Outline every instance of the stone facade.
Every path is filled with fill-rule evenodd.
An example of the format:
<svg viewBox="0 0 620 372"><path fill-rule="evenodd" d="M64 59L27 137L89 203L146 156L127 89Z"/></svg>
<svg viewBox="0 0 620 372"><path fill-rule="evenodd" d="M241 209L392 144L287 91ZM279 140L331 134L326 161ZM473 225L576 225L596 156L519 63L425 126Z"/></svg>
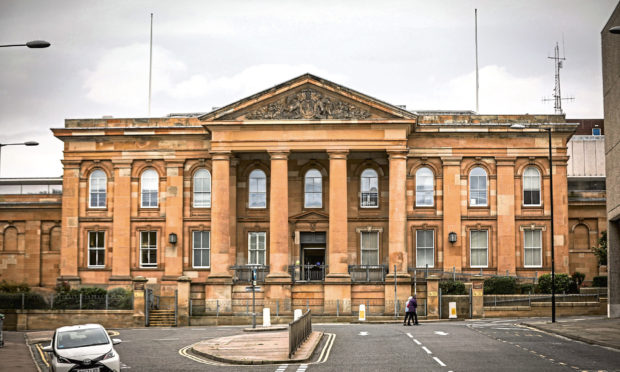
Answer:
<svg viewBox="0 0 620 372"><path fill-rule="evenodd" d="M141 275L165 294L178 286L179 277L191 277L191 297L196 300L221 299L231 312L235 299L244 299L249 264L266 265L260 298L274 300L300 299L322 304L325 311L351 312L351 307L366 299L394 299L394 282L399 300L412 293L411 276L415 268L478 273L508 274L531 277L551 271L549 175L553 171L556 272L569 273L570 232L567 184L567 144L576 127L560 115L478 115L471 112L410 112L325 80L307 74L207 114L144 119L106 119L66 120L64 128L52 129L55 136L64 142L62 211L60 215L62 228L58 279L76 285L131 285L131 279ZM552 128L553 170L549 170L547 133L540 128Z"/></svg>

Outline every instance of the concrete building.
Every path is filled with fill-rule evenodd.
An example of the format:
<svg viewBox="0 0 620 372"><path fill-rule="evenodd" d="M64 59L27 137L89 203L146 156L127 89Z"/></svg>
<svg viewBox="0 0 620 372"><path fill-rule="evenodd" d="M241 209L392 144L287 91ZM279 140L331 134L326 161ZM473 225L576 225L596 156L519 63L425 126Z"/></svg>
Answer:
<svg viewBox="0 0 620 372"><path fill-rule="evenodd" d="M190 280L194 300L243 298L251 269L258 266L263 299L311 299L327 308L342 299L349 307L368 299L380 301L393 299L395 280L399 299L412 293L411 276L414 270L428 267L436 270L519 275L531 277L550 271L551 257L549 174L553 171L554 191L556 272L567 273L572 270L567 180L567 144L578 124L569 124L563 115L480 115L470 112L408 111L315 76L306 74L209 113L142 119L100 119L66 120L64 127L52 129L55 136L64 142L61 214L48 220L62 223L58 279L76 285L129 286L140 275L164 294L176 287L179 280ZM2 240L12 242L13 228L30 217L0 217ZM24 279L34 285L48 285L52 279L30 276L26 263ZM549 170L547 132L541 128L552 128L553 169ZM0 249L3 263L9 254L28 254L19 248ZM37 270L53 273L52 266L42 265ZM0 267L0 280L8 275Z"/></svg>
<svg viewBox="0 0 620 372"><path fill-rule="evenodd" d="M620 34L612 34L608 31L615 26L620 26L620 3L615 9L607 23L601 32L603 75L604 117L606 125L606 136L605 147L606 161L607 195L608 243L608 259L609 317L620 317L620 169L618 165L620 161L620 107Z"/></svg>

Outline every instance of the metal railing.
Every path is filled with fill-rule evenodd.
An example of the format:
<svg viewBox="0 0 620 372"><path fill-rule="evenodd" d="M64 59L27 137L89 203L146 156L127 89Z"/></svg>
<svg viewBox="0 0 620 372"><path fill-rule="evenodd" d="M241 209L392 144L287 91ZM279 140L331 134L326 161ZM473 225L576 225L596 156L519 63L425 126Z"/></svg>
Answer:
<svg viewBox="0 0 620 372"><path fill-rule="evenodd" d="M532 303L551 302L552 294L530 294L525 295L484 295L484 306L531 306ZM597 292L593 294L556 294L555 297L557 302L600 302L600 296Z"/></svg>
<svg viewBox="0 0 620 372"><path fill-rule="evenodd" d="M102 295L66 294L62 293L45 296L35 293L0 293L0 308L21 310L48 309L52 310L56 309L61 310L129 310L133 309L133 294L129 291L127 295L112 295L108 294Z"/></svg>
<svg viewBox="0 0 620 372"><path fill-rule="evenodd" d="M250 283L252 280L252 271L256 270L257 275L256 282L264 282L266 276L269 272L269 265L236 265L229 268L234 271L233 282L236 283Z"/></svg>
<svg viewBox="0 0 620 372"><path fill-rule="evenodd" d="M351 282L384 282L388 271L387 265L348 265L348 271L351 277Z"/></svg>
<svg viewBox="0 0 620 372"><path fill-rule="evenodd" d="M312 324L311 311L307 310L300 318L289 323L288 329L289 333L289 350L288 354L290 359L302 343L309 337L312 332Z"/></svg>
<svg viewBox="0 0 620 372"><path fill-rule="evenodd" d="M432 275L438 276L442 279L448 279L464 281L471 280L472 277L477 276L482 276L483 278L502 277L512 277L521 282L529 282L533 284L536 284L538 280L538 272L534 272L534 275L525 277L516 275L512 275L508 270L505 274L492 274L484 273L483 269L473 270L467 272L461 271L456 271L456 267L453 267L452 271L445 271L442 269L435 269L427 266L422 268L416 267L408 267L408 271L415 279L425 279Z"/></svg>
<svg viewBox="0 0 620 372"><path fill-rule="evenodd" d="M328 265L289 265L289 272L291 275L294 284L297 281L323 281L327 272Z"/></svg>

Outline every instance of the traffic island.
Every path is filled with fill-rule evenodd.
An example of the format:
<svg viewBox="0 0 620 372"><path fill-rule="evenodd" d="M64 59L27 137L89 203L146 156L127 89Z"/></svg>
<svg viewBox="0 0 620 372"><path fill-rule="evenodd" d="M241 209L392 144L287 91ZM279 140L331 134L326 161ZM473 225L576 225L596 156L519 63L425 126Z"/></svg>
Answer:
<svg viewBox="0 0 620 372"><path fill-rule="evenodd" d="M313 331L290 358L288 354L289 350L289 331L279 331L277 332L262 332L217 338L203 341L192 346L191 349L193 353L216 361L224 363L250 365L292 363L301 363L309 360L322 339L323 332Z"/></svg>

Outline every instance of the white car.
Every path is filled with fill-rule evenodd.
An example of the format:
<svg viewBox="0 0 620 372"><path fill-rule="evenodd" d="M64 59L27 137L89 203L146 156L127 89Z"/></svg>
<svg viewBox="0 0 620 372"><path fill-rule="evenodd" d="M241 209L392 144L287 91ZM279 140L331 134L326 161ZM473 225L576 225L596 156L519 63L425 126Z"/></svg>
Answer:
<svg viewBox="0 0 620 372"><path fill-rule="evenodd" d="M107 372L111 371L116 372L120 372L120 360L118 354L113 346L122 342L118 339L111 339L105 329L100 324L87 324L57 328L54 334L50 346L44 347L43 351L53 354L50 365L51 371L58 372Z"/></svg>

